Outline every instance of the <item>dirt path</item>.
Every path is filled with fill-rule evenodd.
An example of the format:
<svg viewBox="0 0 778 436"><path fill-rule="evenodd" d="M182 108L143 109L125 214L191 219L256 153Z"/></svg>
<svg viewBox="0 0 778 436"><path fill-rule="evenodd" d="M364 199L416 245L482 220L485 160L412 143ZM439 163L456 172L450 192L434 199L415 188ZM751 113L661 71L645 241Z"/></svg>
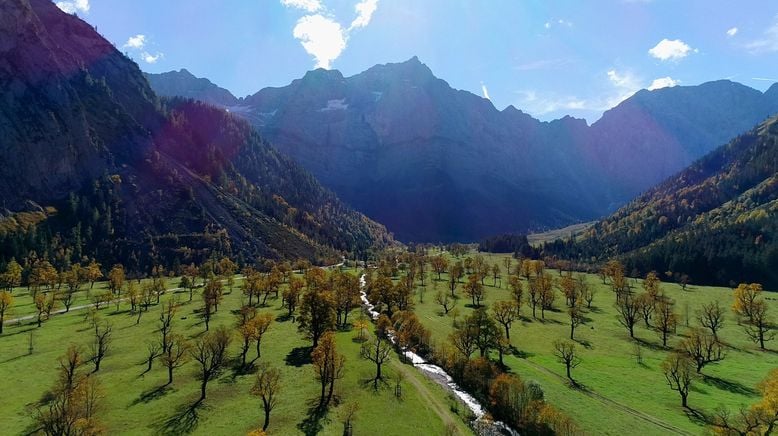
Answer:
<svg viewBox="0 0 778 436"><path fill-rule="evenodd" d="M443 402L440 398L431 392L428 386L417 378L420 374L416 369L395 361L393 366L404 375L405 380L409 382L421 395L424 400L426 405L430 407L443 421L446 426L453 424L455 426L457 425L452 418L449 406ZM456 426L458 434L462 435L461 431Z"/></svg>
<svg viewBox="0 0 778 436"><path fill-rule="evenodd" d="M660 427L665 430L678 434L692 436L695 434L674 426L653 416L632 408L624 404L589 390L581 388L580 392L607 405L611 406L636 418ZM522 359L522 361L539 371L543 372L556 378L565 384L569 383L567 379L542 366L527 359Z"/></svg>

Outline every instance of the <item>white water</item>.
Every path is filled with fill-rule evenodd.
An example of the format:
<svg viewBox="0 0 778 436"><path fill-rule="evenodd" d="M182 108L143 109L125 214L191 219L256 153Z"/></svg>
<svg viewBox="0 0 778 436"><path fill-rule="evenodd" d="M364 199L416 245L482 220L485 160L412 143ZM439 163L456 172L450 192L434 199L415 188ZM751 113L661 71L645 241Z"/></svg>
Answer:
<svg viewBox="0 0 778 436"><path fill-rule="evenodd" d="M480 421L485 415L485 411L482 405L471 395L463 390L455 383L450 375L442 368L436 365L428 363L424 358L409 350L403 350L403 355L418 369L424 373L428 377L437 381L443 381L446 387L460 399L476 417L476 421ZM360 277L360 297L364 308L374 321L381 315L375 310L375 306L367 299L366 290L365 274ZM519 435L502 422L494 422L493 425L502 430L517 435ZM394 335L391 331L388 336L391 341L396 344Z"/></svg>

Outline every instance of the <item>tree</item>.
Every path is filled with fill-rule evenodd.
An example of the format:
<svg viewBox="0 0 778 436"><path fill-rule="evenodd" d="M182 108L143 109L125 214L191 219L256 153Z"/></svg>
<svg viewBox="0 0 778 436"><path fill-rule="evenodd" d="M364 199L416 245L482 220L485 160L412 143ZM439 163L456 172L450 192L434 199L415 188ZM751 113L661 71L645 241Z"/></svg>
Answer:
<svg viewBox="0 0 778 436"><path fill-rule="evenodd" d="M21 285L23 269L16 261L13 257L6 266L5 271L0 276L0 285L6 292L11 293L14 288Z"/></svg>
<svg viewBox="0 0 778 436"><path fill-rule="evenodd" d="M448 315L449 311L456 305L456 300L449 297L448 293L443 293L445 292L438 291L435 297L435 302L440 305L441 305L444 310L444 315Z"/></svg>
<svg viewBox="0 0 778 436"><path fill-rule="evenodd" d="M5 316L9 311L14 302L14 299L12 295L9 291L0 291L0 334L4 333L3 332L3 327L5 320Z"/></svg>
<svg viewBox="0 0 778 436"><path fill-rule="evenodd" d="M468 279L465 285L464 290L465 294L472 299L472 303L474 307L478 308L481 304L481 300L485 297L485 292L483 284L480 281L479 276L475 274L471 274Z"/></svg>
<svg viewBox="0 0 778 436"><path fill-rule="evenodd" d="M494 320L489 315L485 309L481 308L473 312L465 321L466 328L474 335L475 344L479 351L481 357L486 357L490 349L494 348L499 337L500 332Z"/></svg>
<svg viewBox="0 0 778 436"><path fill-rule="evenodd" d="M499 301L494 303L493 310L495 320L501 324L504 328L506 340L510 340L510 331L511 325L519 316L519 312L517 304L513 301Z"/></svg>
<svg viewBox="0 0 778 436"><path fill-rule="evenodd" d="M619 323L628 329L631 338L634 338L634 327L638 320L639 315L640 305L637 299L628 294L617 300L616 307L618 315L618 319Z"/></svg>
<svg viewBox="0 0 778 436"><path fill-rule="evenodd" d="M335 315L335 302L331 292L321 289L309 289L303 296L300 309L300 314L298 317L298 330L303 333L307 338L312 340L314 348L318 345L318 341L325 332L334 329L336 320Z"/></svg>
<svg viewBox="0 0 778 436"><path fill-rule="evenodd" d="M560 363L564 364L566 369L566 375L572 384L577 384L571 375L571 370L576 367L582 362L581 358L577 355L576 347L574 343L564 340L557 340L553 342L554 355Z"/></svg>
<svg viewBox="0 0 778 436"><path fill-rule="evenodd" d="M152 371L153 360L161 355L159 343L155 341L151 341L147 343L146 361L147 367L144 373Z"/></svg>
<svg viewBox="0 0 778 436"><path fill-rule="evenodd" d="M553 305L556 297L553 287L553 278L548 274L543 274L536 279L540 287L540 295L539 293L541 312L541 318L545 319L545 311L553 309Z"/></svg>
<svg viewBox="0 0 778 436"><path fill-rule="evenodd" d="M383 380L382 369L382 365L389 361L392 348L391 343L380 335L376 335L375 340L371 342L366 342L362 344L360 352L361 357L370 361L376 365L376 373L374 379L373 378L374 389L378 389L378 382Z"/></svg>
<svg viewBox="0 0 778 436"><path fill-rule="evenodd" d="M160 343L162 352L166 354L170 345L170 336L172 332L172 324L177 308L175 301L170 300L162 306L162 310L159 317L160 325L160 329L159 329L161 337Z"/></svg>
<svg viewBox="0 0 778 436"><path fill-rule="evenodd" d="M359 283L357 277L350 274L340 272L336 270L331 275L333 294L335 300L336 314L336 324L342 328L346 328L348 315L353 309L359 305L360 301Z"/></svg>
<svg viewBox="0 0 778 436"><path fill-rule="evenodd" d="M697 314L697 319L701 326L702 326L710 331L715 341L718 343L719 339L717 335L719 330L722 328L725 321L724 314L724 310L717 300L706 304L703 304L701 309Z"/></svg>
<svg viewBox="0 0 778 436"><path fill-rule="evenodd" d="M85 278L89 281L90 285L90 289L92 289L96 281L103 277L101 269L101 265L94 260L96 259L92 259L89 265L85 269Z"/></svg>
<svg viewBox="0 0 778 436"><path fill-rule="evenodd" d="M252 394L261 398L262 402L262 408L264 412L264 421L262 430L266 431L269 425L270 415L271 411L276 406L281 388L280 378L282 378L278 369L271 367L266 364L261 364L257 373L254 385L251 389Z"/></svg>
<svg viewBox="0 0 778 436"><path fill-rule="evenodd" d="M430 258L430 262L432 269L438 276L437 281L441 280L441 274L445 272L448 268L448 261L442 254L440 255L434 256Z"/></svg>
<svg viewBox="0 0 778 436"><path fill-rule="evenodd" d="M676 328L678 320L678 316L674 311L674 304L669 298L664 298L659 300L656 307L656 328L662 339L662 343L665 348L667 345L667 339L670 333L674 332Z"/></svg>
<svg viewBox="0 0 778 436"><path fill-rule="evenodd" d="M723 348L713 335L697 328L690 331L686 338L681 343L680 348L696 363L696 372L700 373L704 366L724 359L724 353Z"/></svg>
<svg viewBox="0 0 778 436"><path fill-rule="evenodd" d="M759 383L757 387L762 396L761 400L747 409L741 408L738 415L733 417L727 409L720 408L712 424L716 434L737 436L748 435L769 435L773 433L778 422L778 369L773 369L764 380Z"/></svg>
<svg viewBox="0 0 778 436"><path fill-rule="evenodd" d="M646 292L637 296L636 300L639 306L641 314L643 318L646 329L650 327L650 320L652 315L656 308L656 300L649 294Z"/></svg>
<svg viewBox="0 0 778 436"><path fill-rule="evenodd" d="M60 360L60 374L55 385L51 390L47 403L38 410L35 418L40 432L49 435L95 435L104 433L96 416L101 408L102 393L96 377L83 374L78 371L83 362L80 350L72 345Z"/></svg>
<svg viewBox="0 0 778 436"><path fill-rule="evenodd" d="M519 276L511 275L508 280L509 280L509 286L514 303L516 304L517 310L520 310L521 306L523 302L523 286Z"/></svg>
<svg viewBox="0 0 778 436"><path fill-rule="evenodd" d="M687 407L687 400L694 375L694 365L692 361L687 355L680 353L673 353L666 358L662 365L662 369L670 389L678 392L681 398L681 403L683 407Z"/></svg>
<svg viewBox="0 0 778 436"><path fill-rule="evenodd" d="M282 294L283 302L288 311L288 316L292 317L296 310L300 299L300 295L304 286L304 283L302 279L293 276L289 278L287 287Z"/></svg>
<svg viewBox="0 0 778 436"><path fill-rule="evenodd" d="M213 332L207 333L200 337L194 344L190 352L191 357L200 365L199 376L201 383L200 396L195 404L199 404L206 399L206 390L208 382L212 380L221 372L227 356L227 348L231 341L231 336L229 332L225 327L221 326Z"/></svg>
<svg viewBox="0 0 778 436"><path fill-rule="evenodd" d="M753 313L757 304L757 302L761 300L762 288L760 284L753 283L751 284L741 284L734 290L734 297L733 310L739 318L744 319L749 323L753 321Z"/></svg>
<svg viewBox="0 0 778 436"><path fill-rule="evenodd" d="M319 407L326 407L332 399L335 381L343 377L343 371L345 364L345 357L338 353L336 346L336 340L334 332L328 331L322 335L320 342L313 350L311 355L316 377L320 383L321 389Z"/></svg>
<svg viewBox="0 0 778 436"><path fill-rule="evenodd" d="M113 266L108 275L108 287L110 292L114 295L118 295L121 289L123 288L125 280L125 272L124 268L121 264L117 264Z"/></svg>
<svg viewBox="0 0 778 436"><path fill-rule="evenodd" d="M574 341L574 334L575 330L579 325L584 324L586 319L580 305L577 305L568 309L568 313L570 320L570 339Z"/></svg>
<svg viewBox="0 0 778 436"><path fill-rule="evenodd" d="M769 321L767 312L768 308L767 303L762 299L755 301L751 308L750 318L745 327L745 332L753 342L759 344L761 350L765 350L765 342L773 340L775 337L775 333L773 330L773 324Z"/></svg>
<svg viewBox="0 0 778 436"><path fill-rule="evenodd" d="M168 344L166 349L161 356L163 365L168 369L168 380L167 385L173 384L173 378L174 370L182 366L186 363L190 350L190 345L186 339L182 336L177 334L171 334L168 339Z"/></svg>
<svg viewBox="0 0 778 436"><path fill-rule="evenodd" d="M497 287L497 281L500 277L501 270L498 264L496 264L496 263L492 265L491 271L493 279L493 286Z"/></svg>
<svg viewBox="0 0 778 436"><path fill-rule="evenodd" d="M270 313L265 313L259 315L250 322L253 324L253 341L255 342L256 356L255 360L261 358L261 345L263 336L267 332L271 325L273 320L273 315Z"/></svg>
<svg viewBox="0 0 778 436"><path fill-rule="evenodd" d="M94 330L94 338L91 349L92 355L90 359L94 363L94 368L93 372L98 372L102 361L108 352L112 339L112 326L110 323L106 323L101 326L100 323L95 323Z"/></svg>
<svg viewBox="0 0 778 436"><path fill-rule="evenodd" d="M52 312L54 308L56 303L56 299L54 293L49 293L49 295L42 294L38 294L35 296L33 301L37 312L36 318L37 326L41 327L44 314L48 320L48 318Z"/></svg>

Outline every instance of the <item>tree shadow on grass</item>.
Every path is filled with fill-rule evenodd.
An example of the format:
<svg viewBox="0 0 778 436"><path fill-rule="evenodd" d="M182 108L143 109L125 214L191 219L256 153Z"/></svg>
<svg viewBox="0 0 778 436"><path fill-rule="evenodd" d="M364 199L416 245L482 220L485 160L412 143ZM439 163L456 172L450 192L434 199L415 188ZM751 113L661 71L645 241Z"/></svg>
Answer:
<svg viewBox="0 0 778 436"><path fill-rule="evenodd" d="M592 349L593 347L592 343L590 341L583 339L579 339L577 338L573 340L576 342L586 349Z"/></svg>
<svg viewBox="0 0 778 436"><path fill-rule="evenodd" d="M756 390L739 382L727 380L711 376L703 375L703 382L711 386L737 394L749 396L757 396L758 394Z"/></svg>
<svg viewBox="0 0 778 436"><path fill-rule="evenodd" d="M698 425L705 426L712 424L714 419L702 410L699 410L689 407L684 408L684 412L688 419Z"/></svg>
<svg viewBox="0 0 778 436"><path fill-rule="evenodd" d="M527 351L518 349L513 346L511 346L511 350L512 354L518 358L523 359L527 359L531 357L535 356L535 354Z"/></svg>
<svg viewBox="0 0 778 436"><path fill-rule="evenodd" d="M287 313L283 313L285 314L278 315L275 319L276 322L281 322L294 321L294 315L290 315Z"/></svg>
<svg viewBox="0 0 778 436"><path fill-rule="evenodd" d="M650 349L654 351L666 351L666 348L662 347L661 345L650 342L641 338L639 338L635 337L634 340L642 346L646 348Z"/></svg>
<svg viewBox="0 0 778 436"><path fill-rule="evenodd" d="M192 432L196 429L199 422L199 417L198 410L199 404L192 405L183 405L178 407L176 413L161 422L161 426L156 433L159 435L175 435L188 434Z"/></svg>
<svg viewBox="0 0 778 436"><path fill-rule="evenodd" d="M327 421L328 407L321 405L318 397L317 397L308 401L309 408L306 415L306 418L297 425L297 428L307 436L317 435L322 430L323 426L322 421Z"/></svg>
<svg viewBox="0 0 778 436"><path fill-rule="evenodd" d="M297 347L293 349L289 352L285 358L286 365L300 367L311 363L312 361L311 357L312 347Z"/></svg>
<svg viewBox="0 0 778 436"><path fill-rule="evenodd" d="M174 389L169 385L164 385L146 391L141 393L139 397L134 400L130 405L133 406L143 403L148 403L155 400L159 399L163 397Z"/></svg>

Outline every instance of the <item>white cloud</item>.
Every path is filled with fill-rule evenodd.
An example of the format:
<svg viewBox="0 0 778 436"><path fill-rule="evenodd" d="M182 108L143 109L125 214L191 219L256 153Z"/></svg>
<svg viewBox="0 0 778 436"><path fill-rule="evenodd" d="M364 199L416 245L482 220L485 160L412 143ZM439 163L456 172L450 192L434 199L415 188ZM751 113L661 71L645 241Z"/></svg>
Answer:
<svg viewBox="0 0 778 436"><path fill-rule="evenodd" d="M738 33L739 29L736 27L732 27L726 31L726 33L729 37L733 37L734 36Z"/></svg>
<svg viewBox="0 0 778 436"><path fill-rule="evenodd" d="M746 47L750 53L757 54L778 51L778 15L776 15L774 22L769 28L765 30L762 37L746 44Z"/></svg>
<svg viewBox="0 0 778 436"><path fill-rule="evenodd" d="M316 12L322 9L322 3L318 0L281 0L281 4L286 7L289 7L304 10L310 13Z"/></svg>
<svg viewBox="0 0 778 436"><path fill-rule="evenodd" d="M567 28L573 27L573 23L570 21L563 19L553 19L555 20L551 20L544 23L544 27L545 29L549 29L554 26L560 26L569 27Z"/></svg>
<svg viewBox="0 0 778 436"><path fill-rule="evenodd" d="M141 57L146 63L153 64L164 57L164 53L158 52L153 55L147 52L143 52L142 54L141 52Z"/></svg>
<svg viewBox="0 0 778 436"><path fill-rule="evenodd" d="M378 6L378 0L359 0L355 5L356 17L347 28L340 24L325 7L321 0L280 0L283 6L306 10L309 13L298 20L292 32L294 37L300 41L303 47L315 60L315 67L329 69L334 62L346 48L349 39L353 30L366 27L370 22ZM311 14L317 11L321 13Z"/></svg>
<svg viewBox="0 0 778 436"><path fill-rule="evenodd" d="M548 29L551 27L551 23L550 22L546 22L544 25L545 28Z"/></svg>
<svg viewBox="0 0 778 436"><path fill-rule="evenodd" d="M63 11L71 14L79 12L88 13L90 8L89 0L70 0L68 1L60 1L56 3L56 6L60 8Z"/></svg>
<svg viewBox="0 0 778 436"><path fill-rule="evenodd" d="M620 73L614 69L607 71L607 77L616 89L615 94L605 98L603 103L599 105L600 109L608 109L614 107L634 94L643 87L641 80L632 73L628 71Z"/></svg>
<svg viewBox="0 0 778 436"><path fill-rule="evenodd" d="M761 77L754 77L750 80L761 81L778 82L778 79Z"/></svg>
<svg viewBox="0 0 778 436"><path fill-rule="evenodd" d="M338 58L346 47L347 34L340 24L329 18L319 14L305 16L299 19L293 31L293 36L300 41L306 51L316 59L316 68L322 68L329 69L333 61Z"/></svg>
<svg viewBox="0 0 778 436"><path fill-rule="evenodd" d="M673 40L664 39L647 52L652 56L662 61L673 60L679 60L687 56L692 51L691 47L679 39Z"/></svg>
<svg viewBox="0 0 778 436"><path fill-rule="evenodd" d="M137 35L130 37L127 41L123 46L123 48L137 49L141 49L145 46L146 42L146 36L142 34L137 34Z"/></svg>
<svg viewBox="0 0 778 436"><path fill-rule="evenodd" d="M536 91L532 90L518 91L522 97L519 104L521 108L534 115L541 116L553 112L563 110L587 110L589 105L587 101L578 98L574 96L564 96L552 95L543 97L539 97Z"/></svg>
<svg viewBox="0 0 778 436"><path fill-rule="evenodd" d="M357 13L357 17L352 22L348 30L359 28L366 27L371 20L373 14L376 10L378 5L378 0L363 0L355 5L355 10Z"/></svg>
<svg viewBox="0 0 778 436"><path fill-rule="evenodd" d="M490 98L488 90L486 86L482 81L481 84L481 85L483 97L490 100Z"/></svg>
<svg viewBox="0 0 778 436"><path fill-rule="evenodd" d="M647 89L650 90L654 90L669 87L677 86L680 82L668 76L669 77L665 77L654 79Z"/></svg>

